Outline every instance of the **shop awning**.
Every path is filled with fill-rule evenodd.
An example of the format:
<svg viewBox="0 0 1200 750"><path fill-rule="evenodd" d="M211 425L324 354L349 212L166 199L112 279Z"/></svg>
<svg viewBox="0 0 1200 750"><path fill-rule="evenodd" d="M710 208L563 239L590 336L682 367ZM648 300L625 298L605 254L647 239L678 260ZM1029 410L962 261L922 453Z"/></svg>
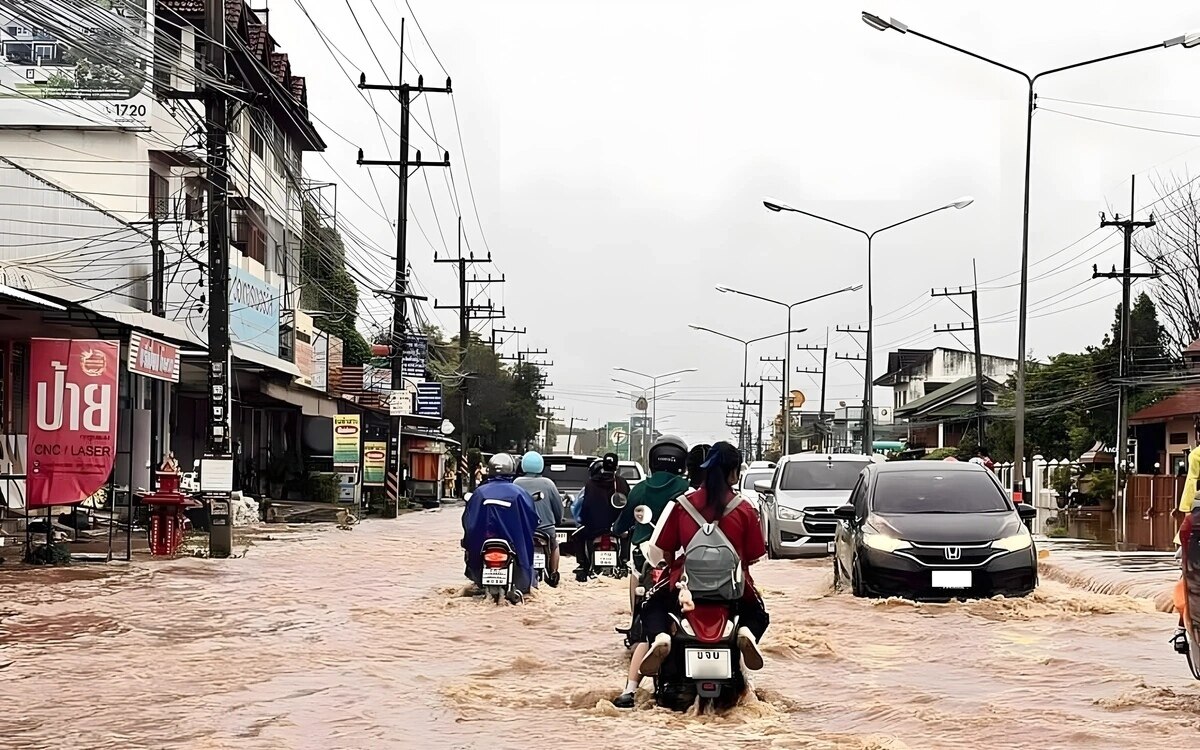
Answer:
<svg viewBox="0 0 1200 750"><path fill-rule="evenodd" d="M0 284L0 297L5 298L40 307L47 309L65 311L66 308L51 301L39 297L19 289Z"/></svg>
<svg viewBox="0 0 1200 750"><path fill-rule="evenodd" d="M448 444L448 445L459 446L461 442L441 435L435 435L423 432L403 430L402 428L401 435L405 437L411 437Z"/></svg>
<svg viewBox="0 0 1200 750"><path fill-rule="evenodd" d="M332 417L337 415L339 411L337 402L322 392L294 384L290 386L285 386L266 380L260 380L260 389L262 393L272 398L300 407L303 415L315 417Z"/></svg>
<svg viewBox="0 0 1200 750"><path fill-rule="evenodd" d="M232 353L235 358L247 363L262 366L290 376L294 378L302 376L301 371L292 363L245 345L234 342L232 346Z"/></svg>

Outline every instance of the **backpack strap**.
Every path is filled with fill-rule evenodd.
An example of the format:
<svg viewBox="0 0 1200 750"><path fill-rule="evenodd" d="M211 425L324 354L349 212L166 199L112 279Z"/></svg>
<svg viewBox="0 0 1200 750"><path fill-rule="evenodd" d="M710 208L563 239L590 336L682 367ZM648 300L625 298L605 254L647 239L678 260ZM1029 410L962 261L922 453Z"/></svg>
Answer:
<svg viewBox="0 0 1200 750"><path fill-rule="evenodd" d="M731 514L736 507L743 502L743 496L739 493L735 493L733 499L726 505L722 514L722 518L723 518Z"/></svg>
<svg viewBox="0 0 1200 750"><path fill-rule="evenodd" d="M676 499L676 503L682 507L702 529L708 522L696 508L688 496L682 495Z"/></svg>

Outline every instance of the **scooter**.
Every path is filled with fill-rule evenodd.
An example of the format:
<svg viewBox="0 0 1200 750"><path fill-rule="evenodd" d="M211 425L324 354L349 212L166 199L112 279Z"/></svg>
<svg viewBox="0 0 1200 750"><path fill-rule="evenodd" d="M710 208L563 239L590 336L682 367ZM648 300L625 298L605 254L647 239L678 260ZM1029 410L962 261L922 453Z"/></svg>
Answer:
<svg viewBox="0 0 1200 750"><path fill-rule="evenodd" d="M673 616L672 648L654 681L656 704L678 711L686 710L699 701L701 710L706 703L722 711L736 705L746 688L737 636L739 618L732 614L732 602L696 602L694 609L681 616Z"/></svg>
<svg viewBox="0 0 1200 750"><path fill-rule="evenodd" d="M625 647L629 650L644 639L641 608L649 591L655 588L665 577L668 569L665 562L653 567L646 562L644 550L647 543L643 543L632 556L635 563L641 562L638 585L635 589L629 628L615 628L616 632L623 635ZM646 506L640 506L635 509L634 517L638 524L648 523L652 517L652 511Z"/></svg>
<svg viewBox="0 0 1200 750"><path fill-rule="evenodd" d="M540 582L546 580L548 575L547 566L547 562L549 558L551 547L550 539L548 535L540 531L535 531L533 538L533 566L536 580Z"/></svg>
<svg viewBox="0 0 1200 750"><path fill-rule="evenodd" d="M1183 633L1177 634L1172 640L1176 652L1185 655L1191 672L1196 679L1200 680L1200 628L1200 508L1196 508L1185 517L1179 531L1182 576L1177 586L1175 597L1176 609L1180 612L1184 628Z"/></svg>
<svg viewBox="0 0 1200 750"><path fill-rule="evenodd" d="M620 553L622 548L621 540L615 535L607 533L594 538L591 543L591 561L590 576L604 575L616 578L623 578L627 573L627 567L623 564Z"/></svg>
<svg viewBox="0 0 1200 750"><path fill-rule="evenodd" d="M507 540L496 538L486 539L483 545L481 582L485 595L498 604L502 597L511 604L517 604L523 602L523 596L520 590L516 587L515 572L517 557Z"/></svg>

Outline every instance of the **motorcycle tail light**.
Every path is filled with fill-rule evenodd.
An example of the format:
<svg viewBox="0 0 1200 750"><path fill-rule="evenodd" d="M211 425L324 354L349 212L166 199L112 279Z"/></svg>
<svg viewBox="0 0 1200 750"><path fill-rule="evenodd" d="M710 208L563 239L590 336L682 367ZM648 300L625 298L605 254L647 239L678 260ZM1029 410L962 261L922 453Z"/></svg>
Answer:
<svg viewBox="0 0 1200 750"><path fill-rule="evenodd" d="M506 565L508 561L508 554L502 551L495 550L484 553L483 560L488 567L502 567Z"/></svg>

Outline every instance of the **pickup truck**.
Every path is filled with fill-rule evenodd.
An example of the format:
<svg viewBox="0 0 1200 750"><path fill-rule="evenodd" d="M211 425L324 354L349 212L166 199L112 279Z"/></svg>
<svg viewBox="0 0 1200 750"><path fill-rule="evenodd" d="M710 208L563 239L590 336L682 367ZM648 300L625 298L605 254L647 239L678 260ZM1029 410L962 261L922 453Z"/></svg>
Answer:
<svg viewBox="0 0 1200 750"><path fill-rule="evenodd" d="M589 468L598 458L594 456L563 454L542 455L545 467L542 475L553 481L563 499L564 506L563 523L555 529L561 554L574 554L571 535L577 524L571 512L571 506L579 493L584 487L589 477Z"/></svg>

